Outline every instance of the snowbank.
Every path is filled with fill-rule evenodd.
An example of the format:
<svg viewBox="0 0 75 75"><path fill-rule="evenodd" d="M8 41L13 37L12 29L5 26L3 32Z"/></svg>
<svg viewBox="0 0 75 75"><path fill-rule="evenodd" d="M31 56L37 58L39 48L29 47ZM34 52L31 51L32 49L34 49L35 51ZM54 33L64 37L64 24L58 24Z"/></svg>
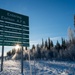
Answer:
<svg viewBox="0 0 75 75"><path fill-rule="evenodd" d="M30 61L32 62L30 63L32 71L31 70L32 75L36 75L34 74L39 75L75 75L75 62L65 62L51 61L45 61L41 60L39 61L35 61L35 67L34 65L34 61ZM17 60L16 61L14 60L8 60L10 61L5 61L4 64L4 71L0 72L0 75L21 75L21 62ZM30 75L30 70L29 61L24 61L24 67L23 65L24 69L24 75Z"/></svg>

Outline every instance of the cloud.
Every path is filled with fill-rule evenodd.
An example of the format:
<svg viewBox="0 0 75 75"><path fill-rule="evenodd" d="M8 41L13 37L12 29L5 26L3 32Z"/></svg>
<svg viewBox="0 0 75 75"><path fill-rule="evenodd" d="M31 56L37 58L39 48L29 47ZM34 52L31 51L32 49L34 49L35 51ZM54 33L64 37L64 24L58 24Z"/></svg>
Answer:
<svg viewBox="0 0 75 75"><path fill-rule="evenodd" d="M40 41L30 41L30 43L38 43Z"/></svg>
<svg viewBox="0 0 75 75"><path fill-rule="evenodd" d="M42 38L41 40L32 40L30 41L30 45L32 45L35 44L33 45L40 44L42 42ZM50 38L52 41L62 40L61 39L61 37L54 37ZM45 40L44 39L44 41L45 41Z"/></svg>
<svg viewBox="0 0 75 75"><path fill-rule="evenodd" d="M35 41L36 40L34 40L32 41L30 41L31 46L33 44L38 44L42 41L38 40Z"/></svg>
<svg viewBox="0 0 75 75"><path fill-rule="evenodd" d="M61 39L61 37L54 37L50 38L51 40L56 41Z"/></svg>

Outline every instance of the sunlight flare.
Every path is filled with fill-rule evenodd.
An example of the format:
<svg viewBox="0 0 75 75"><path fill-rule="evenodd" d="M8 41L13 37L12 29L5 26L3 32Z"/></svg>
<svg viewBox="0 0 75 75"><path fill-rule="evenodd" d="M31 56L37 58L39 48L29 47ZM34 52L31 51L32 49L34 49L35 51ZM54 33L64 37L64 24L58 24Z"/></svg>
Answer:
<svg viewBox="0 0 75 75"><path fill-rule="evenodd" d="M17 50L21 48L19 44L18 43L15 47L16 51Z"/></svg>

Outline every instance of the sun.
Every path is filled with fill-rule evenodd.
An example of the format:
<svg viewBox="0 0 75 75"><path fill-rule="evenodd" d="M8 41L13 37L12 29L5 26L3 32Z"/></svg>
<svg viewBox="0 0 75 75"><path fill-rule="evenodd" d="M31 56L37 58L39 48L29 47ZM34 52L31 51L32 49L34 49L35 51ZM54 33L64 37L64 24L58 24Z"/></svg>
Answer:
<svg viewBox="0 0 75 75"><path fill-rule="evenodd" d="M18 43L15 47L16 50L20 49L20 45Z"/></svg>

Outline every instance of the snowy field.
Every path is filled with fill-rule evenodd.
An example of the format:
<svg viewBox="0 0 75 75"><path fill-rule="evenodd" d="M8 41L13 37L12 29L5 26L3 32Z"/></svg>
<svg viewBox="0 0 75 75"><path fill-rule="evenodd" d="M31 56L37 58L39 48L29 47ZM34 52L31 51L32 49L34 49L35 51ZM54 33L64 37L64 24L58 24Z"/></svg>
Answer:
<svg viewBox="0 0 75 75"><path fill-rule="evenodd" d="M34 61L36 62L32 61L31 62L31 63L29 66L29 61L24 61L24 75L30 75L30 66L31 65L31 72L32 74L31 75L75 75L75 62L65 62L51 61L45 61L42 60L38 61ZM0 72L0 75L21 75L21 62L17 60L18 61L14 60L10 60L8 61L4 61L4 71ZM35 67L34 65L35 63Z"/></svg>

